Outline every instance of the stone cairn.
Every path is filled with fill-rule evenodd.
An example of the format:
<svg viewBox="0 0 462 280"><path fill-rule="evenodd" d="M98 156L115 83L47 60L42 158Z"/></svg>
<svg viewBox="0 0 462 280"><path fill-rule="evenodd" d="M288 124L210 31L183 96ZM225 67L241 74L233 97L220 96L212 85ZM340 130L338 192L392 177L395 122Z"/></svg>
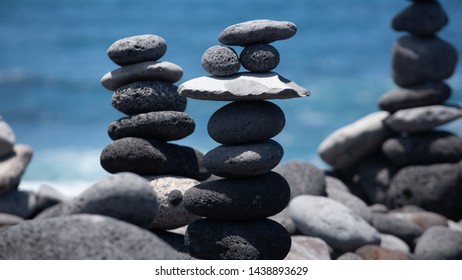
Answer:
<svg viewBox="0 0 462 280"><path fill-rule="evenodd" d="M219 40L223 45L213 46L206 50L202 58L202 67L213 76L205 76L190 80L179 86L180 95L196 99L227 101L233 101L214 112L208 123L208 132L211 138L222 145L206 153L203 159L204 166L213 174L223 178L202 183L186 191L184 195L185 206L190 212L207 218L198 220L188 226L185 236L185 244L191 256L203 259L283 259L290 250L291 240L289 233L278 223L267 218L283 210L290 200L290 188L285 179L277 173L271 171L281 161L283 154L283 147L271 138L281 132L285 124L284 112L276 105L264 99L281 99L307 96L310 92L272 71L279 63L279 52L268 43L290 38L296 33L296 26L290 22L263 20L254 20L229 26L219 36ZM234 49L225 45L242 46L243 49L239 57ZM238 72L241 65L251 72Z"/></svg>
<svg viewBox="0 0 462 280"><path fill-rule="evenodd" d="M128 116L111 123L108 128L109 137L114 141L103 149L100 159L102 168L111 173L130 172L143 176L150 181L158 199L159 210L151 228L160 229L171 229L185 225L200 217L188 213L184 208L182 201L182 195L185 190L207 178L211 175L202 165L203 154L190 147L167 143L170 141L182 139L192 134L195 128L195 123L191 116L184 112L187 104L187 97L180 96L174 83L180 80L184 71L176 64L165 61L158 61L166 53L167 43L161 36L148 34L123 38L113 43L108 49L107 53L110 59L121 67L106 74L102 77L101 82L104 87L115 92L112 97L112 106Z"/></svg>
<svg viewBox="0 0 462 280"><path fill-rule="evenodd" d="M371 204L376 203L385 204L392 209L411 205L415 205L457 221L462 218L462 166L460 162L462 158L462 141L457 135L443 130L440 126L462 117L461 107L447 105L446 101L451 96L451 89L444 81L454 73L457 61L456 49L449 43L439 38L437 34L448 22L447 14L437 0L415 0L392 20L393 30L409 32L394 43L392 54L393 80L400 87L385 94L380 98L378 105L383 111L373 113L354 123L335 131L322 142L319 148L319 154L328 163L352 180L358 194Z"/></svg>

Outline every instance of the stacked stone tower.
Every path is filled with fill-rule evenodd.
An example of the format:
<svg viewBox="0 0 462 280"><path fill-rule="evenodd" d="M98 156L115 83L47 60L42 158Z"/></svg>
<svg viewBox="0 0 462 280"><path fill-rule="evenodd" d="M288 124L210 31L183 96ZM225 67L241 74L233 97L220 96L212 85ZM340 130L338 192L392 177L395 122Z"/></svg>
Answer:
<svg viewBox="0 0 462 280"><path fill-rule="evenodd" d="M204 166L213 174L224 179L201 183L185 192L184 201L186 207L190 212L207 218L193 222L188 226L185 237L185 242L189 252L193 257L205 259L283 259L289 251L291 244L290 235L281 225L267 218L283 210L290 200L290 188L283 177L271 171L283 157L283 147L271 138L280 133L285 125L285 117L283 111L276 105L264 99L280 99L307 96L309 92L296 84L271 71L279 64L279 53L270 43L279 40L288 39L296 33L296 26L290 22L263 20L254 20L233 25L225 29L219 36L219 41L223 44L209 48L202 57L202 67L213 76L201 77L183 83L179 88L180 95L197 99L233 101L213 113L208 123L208 132L211 138L222 145L206 153L203 160ZM244 47L239 57L233 48L224 45ZM251 72L238 72L241 64Z"/></svg>
<svg viewBox="0 0 462 280"><path fill-rule="evenodd" d="M109 125L108 133L113 142L103 149L101 156L101 165L107 172L114 173L126 171L142 175L176 175L201 180L208 178L210 174L201 165L203 154L189 147L168 143L168 141L177 140L184 138L191 134L195 128L194 120L185 112L187 100L177 93L177 88L173 83L177 82L182 77L183 71L178 65L165 61L158 61L167 51L167 42L160 36L148 34L124 38L117 41L108 48L108 57L121 67L104 75L101 82L104 87L115 92L112 97L112 103L113 107L128 116L115 121Z"/></svg>

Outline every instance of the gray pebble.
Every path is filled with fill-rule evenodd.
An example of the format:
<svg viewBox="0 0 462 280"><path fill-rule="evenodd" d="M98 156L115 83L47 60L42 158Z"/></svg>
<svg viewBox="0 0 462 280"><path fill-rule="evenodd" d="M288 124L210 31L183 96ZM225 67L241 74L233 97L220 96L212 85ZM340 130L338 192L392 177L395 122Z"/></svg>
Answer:
<svg viewBox="0 0 462 280"><path fill-rule="evenodd" d="M32 158L33 152L32 148L26 145L22 144L15 144L12 152L0 158L0 195L18 187L22 176L26 170Z"/></svg>
<svg viewBox="0 0 462 280"><path fill-rule="evenodd" d="M0 231L6 227L15 225L20 223L24 221L24 219L18 216L6 213L1 213L0 211Z"/></svg>
<svg viewBox="0 0 462 280"><path fill-rule="evenodd" d="M166 141L178 140L186 137L193 133L195 128L195 123L191 116L184 112L168 111L161 111L157 112L152 112L135 115L120 119L111 123L108 128L108 133L111 139L115 140L126 137L151 138Z"/></svg>
<svg viewBox="0 0 462 280"><path fill-rule="evenodd" d="M187 99L176 92L178 88L174 85L168 83L157 81L145 81L143 82L135 82L118 88L112 97L112 106L121 112L129 115L152 112L153 111L178 111L182 112L185 111L187 104Z"/></svg>
<svg viewBox="0 0 462 280"><path fill-rule="evenodd" d="M10 127L6 121L5 122L1 116L0 119L0 158L12 152L13 152L13 147L15 144L16 138L14 132L11 127Z"/></svg>
<svg viewBox="0 0 462 280"><path fill-rule="evenodd" d="M462 260L462 232L455 231L446 227L436 226L428 229L417 242L416 247L414 252L417 257L421 259L444 260Z"/></svg>
<svg viewBox="0 0 462 280"><path fill-rule="evenodd" d="M252 72L268 72L276 68L279 63L280 58L279 53L276 48L270 45L266 44L258 44L245 47L242 51L239 58L241 63L244 68Z"/></svg>
<svg viewBox="0 0 462 280"><path fill-rule="evenodd" d="M395 236L406 242L409 246L413 247L415 239L419 237L424 231L416 224L410 221L403 219L398 218L390 214L378 214L376 213L372 215L372 220L371 224L381 233L390 234Z"/></svg>
<svg viewBox="0 0 462 280"><path fill-rule="evenodd" d="M354 195L349 192L347 192L334 188L328 186L326 189L327 195L330 198L336 201L341 203L346 206L350 209L357 215L364 219L365 221L369 222L371 221L372 213L370 209L368 208L367 204L358 197Z"/></svg>
<svg viewBox="0 0 462 280"><path fill-rule="evenodd" d="M397 31L405 31L416 35L425 36L432 36L441 30L448 22L448 16L438 1L425 1L427 2L413 3L393 18L392 25L393 29Z"/></svg>
<svg viewBox="0 0 462 280"><path fill-rule="evenodd" d="M203 161L204 167L211 172L211 173L221 177L231 178L236 177L249 177L262 175L270 171L279 163L283 156L284 151L280 144L273 140L267 140L267 141L255 143L239 145L221 145L205 154Z"/></svg>
<svg viewBox="0 0 462 280"><path fill-rule="evenodd" d="M236 101L224 106L216 111L209 119L207 129L211 138L219 143L231 145L236 144L240 144L263 141L272 138L281 132L285 124L285 116L281 108L273 103L266 101Z"/></svg>
<svg viewBox="0 0 462 280"><path fill-rule="evenodd" d="M13 189L4 194L0 195L0 213L4 213L14 215L20 217L24 219L28 219L32 218L36 215L38 211L37 202L37 197L35 193L28 191Z"/></svg>
<svg viewBox="0 0 462 280"><path fill-rule="evenodd" d="M238 57L236 53L232 48L224 46L217 45L211 47L207 49L203 55L201 60L202 66L207 72L213 75L221 77L230 76L235 74L239 71L240 67L240 62Z"/></svg>
<svg viewBox="0 0 462 280"><path fill-rule="evenodd" d="M110 59L115 63L122 66L144 61L152 60L153 61L160 59L167 51L167 43L163 38L157 35L146 34L144 35L140 35L124 38L116 41L108 48L107 53Z"/></svg>

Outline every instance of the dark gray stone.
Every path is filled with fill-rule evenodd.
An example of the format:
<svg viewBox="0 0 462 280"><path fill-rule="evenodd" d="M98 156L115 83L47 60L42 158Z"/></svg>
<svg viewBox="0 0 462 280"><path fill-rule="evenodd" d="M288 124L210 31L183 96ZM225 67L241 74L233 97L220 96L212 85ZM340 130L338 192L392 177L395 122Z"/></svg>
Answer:
<svg viewBox="0 0 462 280"><path fill-rule="evenodd" d="M393 47L392 59L393 79L399 85L405 87L415 85L429 81L437 81L449 78L454 72L457 61L457 50L449 43L444 41L437 37L426 38L409 35L399 38L395 43Z"/></svg>
<svg viewBox="0 0 462 280"><path fill-rule="evenodd" d="M22 144L15 144L12 152L0 158L0 195L18 187L20 180L32 158L33 152L32 148L26 145Z"/></svg>
<svg viewBox="0 0 462 280"><path fill-rule="evenodd" d="M421 259L444 260L462 260L462 232L454 231L446 227L439 226L435 226L430 228L426 231L424 233L418 241L414 252L417 257Z"/></svg>
<svg viewBox="0 0 462 280"><path fill-rule="evenodd" d="M396 208L408 205L417 205L429 211L435 212L454 220L459 220L462 216L462 188L459 187L462 185L462 165L458 164L432 164L434 165L416 166L410 166L402 168L393 178L387 193L387 205L392 208Z"/></svg>
<svg viewBox="0 0 462 280"><path fill-rule="evenodd" d="M127 222L145 228L149 228L156 215L157 205L157 198L152 188L147 180L133 173L119 173L96 183L81 194L73 199L58 206L47 210L38 215L36 219L45 219L53 217L86 213L107 216Z"/></svg>
<svg viewBox="0 0 462 280"><path fill-rule="evenodd" d="M159 81L145 81L143 82L135 82L118 88L112 97L112 106L116 109L124 113L129 115L152 112L153 111L178 111L182 112L186 109L187 101L185 97L181 96L177 93L177 86Z"/></svg>
<svg viewBox="0 0 462 280"><path fill-rule="evenodd" d="M163 38L157 35L147 34L124 38L116 41L107 49L107 54L112 61L117 64L122 66L144 61L152 60L153 61L160 59L167 51L167 43Z"/></svg>
<svg viewBox="0 0 462 280"><path fill-rule="evenodd" d="M205 180L211 175L202 165L203 154L200 152L190 147L167 143L153 139L146 139L130 137L126 137L115 141L104 148L100 156L101 165L105 170L111 173L124 172L124 171L131 172L142 175L175 175L182 176L199 180Z"/></svg>
<svg viewBox="0 0 462 280"><path fill-rule="evenodd" d="M152 138L165 141L169 141L182 139L192 134L195 128L195 123L192 117L187 114L188 113L173 111L159 111L132 115L118 120L111 123L108 128L108 133L111 139L115 140L126 137Z"/></svg>
<svg viewBox="0 0 462 280"><path fill-rule="evenodd" d="M277 49L270 45L266 44L257 44L245 47L242 51L239 57L241 63L244 68L250 71L255 72L267 72L272 70L278 66L280 59L279 53Z"/></svg>
<svg viewBox="0 0 462 280"><path fill-rule="evenodd" d="M234 75L239 71L240 67L240 62L237 54L232 48L225 46L217 45L211 47L206 50L202 57L201 61L203 69L209 73L213 75L222 77Z"/></svg>
<svg viewBox="0 0 462 280"><path fill-rule="evenodd" d="M206 169L217 176L229 178L242 177L249 177L261 175L269 172L279 163L283 156L284 152L282 146L274 140L266 140L268 141L238 145L221 145L210 151L203 157L203 164Z"/></svg>
<svg viewBox="0 0 462 280"><path fill-rule="evenodd" d="M260 43L269 43L280 40L288 39L295 35L297 28L294 23L286 21L278 21L261 19L259 20L253 20L235 24L226 28L219 36L219 40L222 44L229 45L236 45L245 46Z"/></svg>
<svg viewBox="0 0 462 280"><path fill-rule="evenodd" d="M448 132L442 131L432 131L427 133L403 135L391 138L384 142L382 149L385 156L393 163L399 166L418 165L425 165L439 163L455 163L462 160L462 140L458 136Z"/></svg>
<svg viewBox="0 0 462 280"><path fill-rule="evenodd" d="M425 36L432 36L441 30L448 22L448 16L438 1L429 1L427 2L413 3L396 16L393 18L392 25L393 29L397 31L405 31L416 35Z"/></svg>
<svg viewBox="0 0 462 280"><path fill-rule="evenodd" d="M160 238L148 231L127 223L108 217L96 215L83 214L39 220L26 221L0 232L0 259L51 260L82 260L86 259L93 260L115 259L126 260L131 259L135 260L146 259L180 259L180 255Z"/></svg>
<svg viewBox="0 0 462 280"><path fill-rule="evenodd" d="M285 116L280 107L273 103L266 101L237 101L224 106L216 111L209 119L207 128L209 134L212 139L220 143L229 145L240 144L263 141L272 138L281 132L285 124Z"/></svg>
<svg viewBox="0 0 462 280"><path fill-rule="evenodd" d="M411 247L413 247L415 239L419 237L423 232L422 228L421 228L416 224L410 221L396 217L390 214L378 214L376 213L372 215L372 219L371 223L379 232L393 235L399 238L405 242Z"/></svg>
<svg viewBox="0 0 462 280"><path fill-rule="evenodd" d="M5 213L14 215L26 219L31 218L38 213L37 198L35 193L29 191L25 191L13 189L1 195L0 196L0 213Z"/></svg>
<svg viewBox="0 0 462 280"><path fill-rule="evenodd" d="M326 196L326 177L323 171L314 165L304 161L298 160L292 160L278 166L273 170L285 178L289 185L291 190L291 198L301 195L306 194L311 195Z"/></svg>
<svg viewBox="0 0 462 280"><path fill-rule="evenodd" d="M379 107L383 110L393 113L397 111L397 110L432 105L441 105L451 96L451 89L445 82L427 82L425 83L405 88L398 88L387 93L382 96L379 101Z"/></svg>
<svg viewBox="0 0 462 280"><path fill-rule="evenodd" d="M13 148L16 142L15 143L16 139L14 132L7 122L3 120L3 119L0 115L0 158L13 152Z"/></svg>
<svg viewBox="0 0 462 280"><path fill-rule="evenodd" d="M183 69L179 66L173 63L164 61L145 61L123 66L107 73L103 76L100 82L107 90L115 90L124 85L138 81L162 81L168 83L174 83L180 80L183 74Z"/></svg>
<svg viewBox="0 0 462 280"><path fill-rule="evenodd" d="M259 259L284 259L290 250L291 244L291 237L283 227L277 223L269 219L247 222L241 222L221 221L209 219L201 219L190 224L187 229L185 236L185 244L191 256L202 259L252 260Z"/></svg>
<svg viewBox="0 0 462 280"><path fill-rule="evenodd" d="M274 215L283 210L289 202L290 198L290 189L285 179L277 173L271 172L264 175L255 177L234 179L224 179L202 183L186 191L184 195L184 201L186 209L197 215L218 220L224 220L245 221L261 219Z"/></svg>
<svg viewBox="0 0 462 280"><path fill-rule="evenodd" d="M348 192L334 188L328 186L326 189L327 195L330 198L345 205L357 215L365 220L365 221L370 222L371 220L372 213L365 202L358 197Z"/></svg>
<svg viewBox="0 0 462 280"><path fill-rule="evenodd" d="M52 187L45 184L41 184L39 188L35 195L36 199L36 209L37 213L39 213L53 206L62 202L65 202L70 200L70 198L60 192Z"/></svg>

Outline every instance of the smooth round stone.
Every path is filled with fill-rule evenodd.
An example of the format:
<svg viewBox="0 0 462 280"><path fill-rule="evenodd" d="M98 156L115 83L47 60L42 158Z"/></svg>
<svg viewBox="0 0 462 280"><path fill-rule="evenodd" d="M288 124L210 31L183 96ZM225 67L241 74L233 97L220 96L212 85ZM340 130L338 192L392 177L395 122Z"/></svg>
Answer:
<svg viewBox="0 0 462 280"><path fill-rule="evenodd" d="M284 260L331 260L331 252L332 250L328 244L323 240L318 238L300 235L292 236L292 243L291 250Z"/></svg>
<svg viewBox="0 0 462 280"><path fill-rule="evenodd" d="M201 219L190 224L187 229L185 236L185 244L191 256L201 259L249 260L266 259L284 259L290 250L291 244L291 238L287 231L279 224L268 219L248 222L241 222L221 221L209 219Z"/></svg>
<svg viewBox="0 0 462 280"><path fill-rule="evenodd" d="M428 82L418 85L405 88L398 88L387 93L382 96L379 101L379 107L383 110L393 113L397 111L397 110L432 105L441 105L451 96L451 89L445 82Z"/></svg>
<svg viewBox="0 0 462 280"><path fill-rule="evenodd" d="M255 72L268 72L276 68L280 60L280 56L278 50L272 46L267 44L258 44L245 47L242 51L239 58L241 63L244 68L250 71Z"/></svg>
<svg viewBox="0 0 462 280"><path fill-rule="evenodd" d="M0 213L0 230L4 229L4 227L11 226L18 224L24 221L24 219L18 216L6 213Z"/></svg>
<svg viewBox="0 0 462 280"><path fill-rule="evenodd" d="M284 152L282 146L274 140L267 140L267 141L255 143L239 145L222 145L210 151L204 156L203 161L204 167L213 174L222 177L230 178L237 177L249 177L261 175L267 173L277 166L281 160Z"/></svg>
<svg viewBox="0 0 462 280"><path fill-rule="evenodd" d="M60 204L41 213L37 218L44 219L60 216L80 214L94 214L108 216L120 220L145 228L149 227L155 216L158 205L156 196L147 180L138 175L132 173L124 172L108 177L96 183L82 193L78 196L67 202Z"/></svg>
<svg viewBox="0 0 462 280"><path fill-rule="evenodd" d="M12 152L13 152L13 148L15 144L16 140L14 132L11 127L10 127L6 121L5 122L1 116L0 119L0 158Z"/></svg>
<svg viewBox="0 0 462 280"><path fill-rule="evenodd" d="M0 259L46 260L127 260L180 259L180 255L160 238L148 231L128 223L105 216L84 214L45 219L26 221L0 232Z"/></svg>
<svg viewBox="0 0 462 280"><path fill-rule="evenodd" d="M439 214L423 210L414 212L409 212L401 211L399 209L394 211L389 215L412 222L418 225L424 231L431 227L436 226L448 226L448 219L445 217Z"/></svg>
<svg viewBox="0 0 462 280"><path fill-rule="evenodd" d="M372 217L371 225L375 227L379 232L393 235L399 238L411 246L413 246L414 242L423 232L422 228L421 228L416 224L410 221L403 219L397 217L389 214L379 214L375 213Z"/></svg>
<svg viewBox="0 0 462 280"><path fill-rule="evenodd" d="M292 199L289 205L289 212L299 231L306 235L320 238L326 242L336 250L343 252L353 251L362 246L368 244L380 244L380 235L377 230L364 220L355 214L348 208L342 204L329 198L319 196L301 195Z"/></svg>
<svg viewBox="0 0 462 280"><path fill-rule="evenodd" d="M212 139L220 143L229 145L249 143L263 141L272 138L281 132L285 124L285 116L281 108L275 104L267 101L236 101L224 106L216 111L209 119L207 128L209 134Z"/></svg>
<svg viewBox="0 0 462 280"><path fill-rule="evenodd" d="M107 53L110 59L115 63L122 66L150 60L154 61L160 59L167 52L167 43L163 38L157 35L147 34L143 35L139 35L125 38L116 41L108 48Z"/></svg>
<svg viewBox="0 0 462 280"><path fill-rule="evenodd" d="M121 112L129 115L152 112L153 111L178 111L182 112L185 111L187 104L187 99L176 92L178 88L174 85L168 83L157 81L144 81L142 82L135 82L118 88L112 97L112 106Z"/></svg>
<svg viewBox="0 0 462 280"><path fill-rule="evenodd" d="M276 173L271 172L264 175L255 177L234 179L224 179L206 182L200 184L186 191L184 198L186 209L197 215L219 220L224 220L245 221L261 219L274 215L283 210L289 202L290 198L290 190L289 186L283 177Z"/></svg>
<svg viewBox="0 0 462 280"><path fill-rule="evenodd" d="M397 251L407 254L411 253L410 252L410 248L404 241L397 237L393 235L387 234L381 234L381 240L380 247Z"/></svg>
<svg viewBox="0 0 462 280"><path fill-rule="evenodd" d="M280 212L275 215L268 217L270 219L279 223L280 224L292 235L297 233L297 231L296 227L289 214L288 208L286 207Z"/></svg>
<svg viewBox="0 0 462 280"><path fill-rule="evenodd" d="M244 101L253 100L276 99L282 99L295 98L309 96L310 92L306 89L274 72L260 73L244 72L228 77L203 76L187 81L179 86L178 92L183 96L195 99L225 101Z"/></svg>
<svg viewBox="0 0 462 280"><path fill-rule="evenodd" d="M294 23L286 21L278 21L263 19L258 20L253 20L235 24L226 28L219 36L219 40L222 44L229 45L234 45L245 46L260 43L270 43L275 41L288 39L295 35L297 28Z"/></svg>
<svg viewBox="0 0 462 280"><path fill-rule="evenodd" d="M131 172L142 175L175 175L182 176L199 180L205 180L211 175L202 165L203 154L200 152L190 147L167 143L153 139L146 139L130 137L126 137L113 142L103 149L100 159L102 168L111 173L124 172L124 171Z"/></svg>
<svg viewBox="0 0 462 280"><path fill-rule="evenodd" d="M418 134L402 135L396 137L390 138L383 143L382 150L385 156L393 163L399 166L418 165L425 165L437 163L455 163L462 160L462 139L451 133L443 131L431 131L427 133Z"/></svg>
<svg viewBox="0 0 462 280"><path fill-rule="evenodd" d="M17 188L20 182L22 176L30 162L32 158L33 152L32 148L26 145L22 144L16 144L13 148L13 152L12 152L5 156L0 159L0 194L6 193L8 191Z"/></svg>
<svg viewBox="0 0 462 280"><path fill-rule="evenodd" d="M405 253L398 251L381 247L382 246L374 245L365 245L355 250L355 254L359 255L363 260L410 260L411 258Z"/></svg>
<svg viewBox="0 0 462 280"><path fill-rule="evenodd" d="M462 232L455 231L446 227L436 226L431 228L424 232L424 233L417 243L414 252L417 257L421 259L444 260L462 260Z"/></svg>
<svg viewBox="0 0 462 280"><path fill-rule="evenodd" d="M372 213L367 204L362 200L348 191L346 192L342 190L336 189L337 188L326 187L327 197L332 199L346 206L354 212L357 215L365 220L365 221L370 222L371 220Z"/></svg>
<svg viewBox="0 0 462 280"><path fill-rule="evenodd" d="M152 112L129 116L129 117L122 118L110 124L108 130L109 137L113 140L115 140L126 137L151 138L166 141L178 140L186 137L193 133L195 128L195 123L191 116L184 112L168 111L160 111L158 112Z"/></svg>
<svg viewBox="0 0 462 280"><path fill-rule="evenodd" d="M457 51L451 44L446 42L435 36L427 38L409 35L400 38L394 43L392 54L392 60L393 78L397 85L405 87L415 85L429 81L437 81L449 78L454 72L457 62Z"/></svg>
<svg viewBox="0 0 462 280"><path fill-rule="evenodd" d="M0 195L0 213L5 213L13 215L20 217L24 219L29 219L34 217L38 213L37 197L34 192L15 189L9 191Z"/></svg>
<svg viewBox="0 0 462 280"><path fill-rule="evenodd" d="M318 153L323 160L335 168L341 170L347 170L356 166L363 158L380 150L382 144L391 134L390 130L384 125L383 121L389 116L389 112L380 111L368 115L354 122L335 131L322 141L318 149Z"/></svg>
<svg viewBox="0 0 462 280"><path fill-rule="evenodd" d="M185 208L185 201L184 196L186 191L199 184L199 181L193 179L176 176L150 176L145 178L150 181L150 184L157 198L157 209L155 217L150 227L152 229L175 229L187 225L200 218L200 217L192 213Z"/></svg>
<svg viewBox="0 0 462 280"><path fill-rule="evenodd" d="M213 75L222 77L234 75L239 71L240 67L240 62L237 54L232 48L224 46L217 45L211 47L207 49L203 55L201 60L202 66L207 72Z"/></svg>
<svg viewBox="0 0 462 280"><path fill-rule="evenodd" d="M139 81L162 81L168 83L174 83L180 80L183 74L183 69L179 66L173 63L165 61L146 61L124 66L109 72L104 75L101 80L101 83L106 89L115 91L120 87L127 84Z"/></svg>
<svg viewBox="0 0 462 280"><path fill-rule="evenodd" d="M311 163L299 160L292 160L277 166L273 171L277 172L285 178L289 185L291 190L291 198L304 194L324 196L326 195L326 177L323 170L312 164Z"/></svg>
<svg viewBox="0 0 462 280"><path fill-rule="evenodd" d="M460 202L462 199L462 190L460 187L462 183L462 165L458 164L451 164L439 164L403 167L393 178L387 192L387 205L392 208L402 207L406 205L414 205L419 206L429 211L437 213L447 217L453 220L458 220L462 218L462 206Z"/></svg>
<svg viewBox="0 0 462 280"><path fill-rule="evenodd" d="M442 125L462 117L462 109L457 107L453 107L442 105L433 105L427 106L399 110L384 120L386 126L397 132L406 132L413 133L429 131L435 127Z"/></svg>
<svg viewBox="0 0 462 280"><path fill-rule="evenodd" d="M354 253L350 252L346 252L339 256L336 260L362 260L364 259L360 256Z"/></svg>
<svg viewBox="0 0 462 280"><path fill-rule="evenodd" d="M427 2L413 3L393 18L392 25L393 29L397 31L404 31L421 36L432 36L441 30L448 22L448 16L438 1L429 1Z"/></svg>

